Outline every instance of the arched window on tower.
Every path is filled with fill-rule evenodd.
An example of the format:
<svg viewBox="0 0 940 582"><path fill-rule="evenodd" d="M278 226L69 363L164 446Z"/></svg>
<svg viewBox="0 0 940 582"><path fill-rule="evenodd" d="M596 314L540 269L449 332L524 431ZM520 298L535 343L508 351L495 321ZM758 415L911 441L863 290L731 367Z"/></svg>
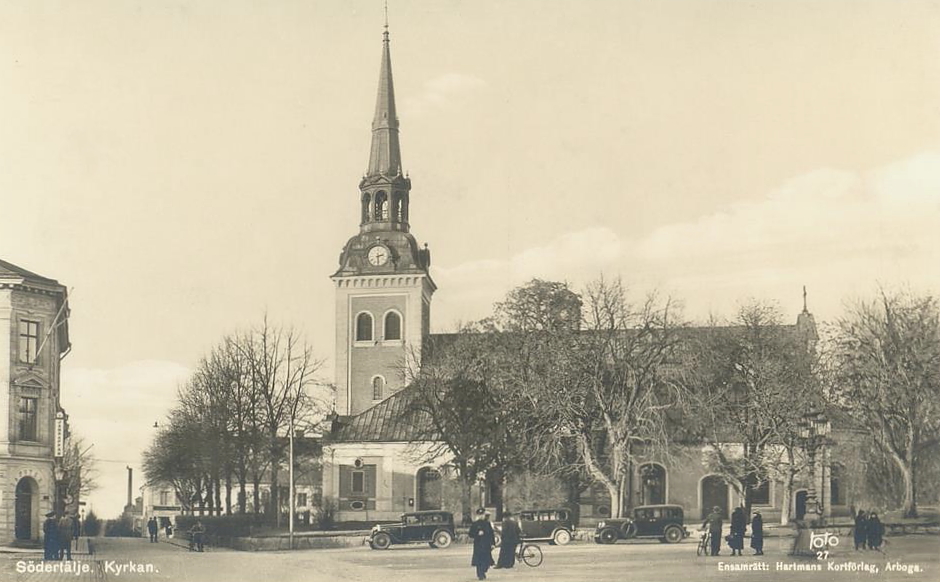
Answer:
<svg viewBox="0 0 940 582"><path fill-rule="evenodd" d="M381 376L375 376L372 380L373 400L381 400L384 394L385 382L384 378Z"/></svg>
<svg viewBox="0 0 940 582"><path fill-rule="evenodd" d="M387 194L383 191L379 191L375 196L374 211L374 220L379 221L387 221L389 216L389 203Z"/></svg>
<svg viewBox="0 0 940 582"><path fill-rule="evenodd" d="M373 320L371 314L364 312L358 315L356 321L356 341L371 341L373 338Z"/></svg>
<svg viewBox="0 0 940 582"><path fill-rule="evenodd" d="M384 324L384 340L402 340L401 317L397 312L391 311L385 315Z"/></svg>
<svg viewBox="0 0 940 582"><path fill-rule="evenodd" d="M362 194L361 203L362 201L361 222L364 223L369 222L370 216L370 212L369 212L371 201L370 194L367 192Z"/></svg>
<svg viewBox="0 0 940 582"><path fill-rule="evenodd" d="M401 222L401 193L397 191L393 193L392 199L391 214L393 220L397 222Z"/></svg>

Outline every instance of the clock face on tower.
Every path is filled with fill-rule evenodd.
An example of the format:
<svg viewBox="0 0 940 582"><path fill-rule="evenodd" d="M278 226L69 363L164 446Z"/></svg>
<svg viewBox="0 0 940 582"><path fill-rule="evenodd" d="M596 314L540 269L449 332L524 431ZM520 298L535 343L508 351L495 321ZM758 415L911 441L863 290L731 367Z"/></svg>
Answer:
<svg viewBox="0 0 940 582"><path fill-rule="evenodd" d="M381 245L376 245L369 250L368 255L369 263L374 266L381 266L387 263L389 256L389 252L387 248Z"/></svg>

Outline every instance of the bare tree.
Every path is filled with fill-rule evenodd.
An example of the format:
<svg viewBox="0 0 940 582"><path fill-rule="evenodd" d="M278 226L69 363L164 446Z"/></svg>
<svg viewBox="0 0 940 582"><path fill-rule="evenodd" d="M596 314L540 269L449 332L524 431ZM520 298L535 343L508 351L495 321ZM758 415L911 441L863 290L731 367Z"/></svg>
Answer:
<svg viewBox="0 0 940 582"><path fill-rule="evenodd" d="M917 516L918 468L928 454L935 454L940 443L940 312L936 298L905 292L892 294L882 291L878 300L858 302L838 323L831 349L831 361L833 372L833 396L837 404L870 432L877 446L893 460L901 475L904 494L903 503L905 516Z"/></svg>

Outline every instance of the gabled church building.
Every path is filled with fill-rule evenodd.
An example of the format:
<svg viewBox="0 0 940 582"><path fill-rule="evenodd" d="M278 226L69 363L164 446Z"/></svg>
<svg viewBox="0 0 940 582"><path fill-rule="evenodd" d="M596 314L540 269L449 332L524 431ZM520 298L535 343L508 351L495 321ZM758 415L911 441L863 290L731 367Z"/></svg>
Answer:
<svg viewBox="0 0 940 582"><path fill-rule="evenodd" d="M389 34L386 26L383 39L377 99L372 125L372 139L367 172L359 184L360 225L339 256L339 268L331 277L335 285L336 357L336 413L323 456L323 496L336 504L338 521L396 520L402 512L427 509L444 509L459 513L445 493L447 457L425 463L434 445L412 442L413 427L406 410L403 362L420 362L420 354L436 336L430 335L430 306L436 286L430 274L430 252L412 236L410 219L411 181L403 171L391 63ZM668 503L683 505L690 524L718 504L727 511L743 501L719 476L708 473L700 446L687 448L673 458L672 464L651 462L634 468L627 506ZM786 500L780 483L766 483L754 498L767 519L779 519L782 509L807 492L805 482ZM581 518L600 519L610 515L610 500L603 488L592 487L581 496ZM815 338L816 331L812 316L805 308L795 325L785 327L808 338ZM830 493L828 462L822 455L815 488L825 500ZM505 490L512 511L525 510L519 488L513 498L512 483ZM473 503L489 504L492 500L488 486L476 487ZM829 510L829 499L822 506Z"/></svg>

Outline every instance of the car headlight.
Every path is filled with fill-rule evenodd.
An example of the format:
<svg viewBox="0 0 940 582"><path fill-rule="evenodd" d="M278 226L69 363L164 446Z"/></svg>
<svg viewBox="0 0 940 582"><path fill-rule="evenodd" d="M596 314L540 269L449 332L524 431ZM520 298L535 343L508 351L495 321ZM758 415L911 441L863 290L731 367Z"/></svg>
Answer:
<svg viewBox="0 0 940 582"><path fill-rule="evenodd" d="M606 526L606 522L604 521L600 521L597 525L598 529L603 528Z"/></svg>

